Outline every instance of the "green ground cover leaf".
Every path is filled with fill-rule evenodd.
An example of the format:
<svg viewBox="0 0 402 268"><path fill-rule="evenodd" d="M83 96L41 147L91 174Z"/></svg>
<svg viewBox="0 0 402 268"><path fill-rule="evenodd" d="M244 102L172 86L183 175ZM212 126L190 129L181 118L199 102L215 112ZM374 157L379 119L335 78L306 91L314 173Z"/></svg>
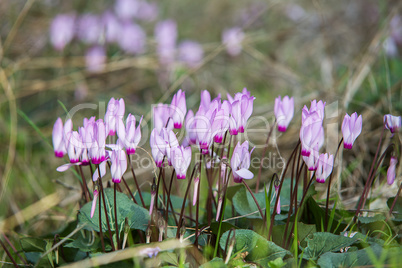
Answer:
<svg viewBox="0 0 402 268"><path fill-rule="evenodd" d="M246 260L256 262L264 267L268 267L268 262L273 261L278 258L283 258L286 256L291 256L290 252L280 247L274 243L265 239L265 238L251 230L239 229L235 233L236 242L234 247L233 252L247 252ZM222 235L220 242L220 247L225 250L226 242L228 238L229 230ZM231 235L233 235L233 231Z"/></svg>
<svg viewBox="0 0 402 268"><path fill-rule="evenodd" d="M141 206L137 205L124 194L119 192L116 193L117 217L120 232L124 226L125 218L128 217L128 223L131 229L137 229L145 231L150 217L148 211ZM87 224L83 229L99 231L99 213L98 209L99 207L97 204L94 215L91 219L90 213L91 211L92 202L89 202L82 207L79 212L78 217L79 224ZM108 188L104 189L105 193L106 209L109 219L110 227L112 231L116 231L114 212L114 193L113 189ZM102 201L101 203L102 207L102 228L103 232L107 231L107 224Z"/></svg>

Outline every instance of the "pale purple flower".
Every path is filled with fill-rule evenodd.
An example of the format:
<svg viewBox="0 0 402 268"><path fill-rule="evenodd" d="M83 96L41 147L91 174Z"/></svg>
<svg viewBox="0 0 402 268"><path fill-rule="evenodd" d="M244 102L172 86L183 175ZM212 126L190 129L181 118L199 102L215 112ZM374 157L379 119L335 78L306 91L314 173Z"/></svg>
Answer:
<svg viewBox="0 0 402 268"><path fill-rule="evenodd" d="M239 141L233 152L231 160L231 166L233 174L234 182L239 183L241 183L243 179L251 179L255 176L254 175L251 171L248 170L250 166L250 164L251 154L254 149L253 147L249 153L249 146L248 141L246 141L241 144L241 146Z"/></svg>
<svg viewBox="0 0 402 268"><path fill-rule="evenodd" d="M61 118L58 118L55 123L53 129L52 134L52 138L55 156L60 158L67 154L66 143L65 144L64 132L63 123Z"/></svg>
<svg viewBox="0 0 402 268"><path fill-rule="evenodd" d="M108 11L103 14L102 19L104 26L105 36L106 42L110 43L115 42L117 42L121 35L121 31L120 30L121 26L121 22L119 20L112 12Z"/></svg>
<svg viewBox="0 0 402 268"><path fill-rule="evenodd" d="M98 180L98 178L99 178L103 178L106 174L106 167L107 161L104 161L99 164L99 168L96 169L94 173L92 178L94 182ZM100 173L100 177L99 177L99 173Z"/></svg>
<svg viewBox="0 0 402 268"><path fill-rule="evenodd" d="M136 120L134 115L130 114L128 114L126 122L126 126L124 126L123 120L119 118L117 133L119 137L118 143L120 143L122 147L124 147L125 148L128 155L135 154L136 149L141 139L141 124L143 117L141 117L137 127L136 129Z"/></svg>
<svg viewBox="0 0 402 268"><path fill-rule="evenodd" d="M196 176L194 180L194 184L193 199L193 206L195 206L197 202L198 192L199 185L200 181L199 176Z"/></svg>
<svg viewBox="0 0 402 268"><path fill-rule="evenodd" d="M296 22L302 19L306 14L305 10L299 5L297 4L288 4L285 9L285 13L288 18L295 22Z"/></svg>
<svg viewBox="0 0 402 268"><path fill-rule="evenodd" d="M104 161L106 160L105 142L106 140L106 131L104 123L102 119L98 119L95 123L93 129L92 145L89 152L91 157L91 160L93 164L99 164Z"/></svg>
<svg viewBox="0 0 402 268"><path fill-rule="evenodd" d="M122 25L120 38L117 41L121 49L130 54L140 54L145 52L146 39L146 35L144 31L139 25L133 23L129 23L127 22L123 24Z"/></svg>
<svg viewBox="0 0 402 268"><path fill-rule="evenodd" d="M302 156L303 159L308 168L308 170L313 171L317 170L319 157L320 156L318 146L318 144L317 143L314 149L310 151L310 155L308 156Z"/></svg>
<svg viewBox="0 0 402 268"><path fill-rule="evenodd" d="M140 20L147 21L153 21L157 18L158 14L158 8L157 3L154 2L152 3L145 1L141 1L139 11L136 17Z"/></svg>
<svg viewBox="0 0 402 268"><path fill-rule="evenodd" d="M196 121L194 118L194 112L191 110L190 109L187 113L185 120L186 137L188 141L188 144L192 145L196 144L197 140L197 133L195 129L196 127Z"/></svg>
<svg viewBox="0 0 402 268"><path fill-rule="evenodd" d="M390 114L388 114L384 116L384 122L385 128L389 129L392 132L390 133L394 133L398 131L401 126L401 116L394 116Z"/></svg>
<svg viewBox="0 0 402 268"><path fill-rule="evenodd" d="M187 111L186 105L185 92L180 89L173 97L170 107L171 111L171 117L173 121L174 127L174 128L179 129L182 127L182 124Z"/></svg>
<svg viewBox="0 0 402 268"><path fill-rule="evenodd" d="M83 15L78 19L78 24L77 35L79 39L85 43L90 44L97 44L102 36L104 31L103 26L101 19L98 15L88 13Z"/></svg>
<svg viewBox="0 0 402 268"><path fill-rule="evenodd" d="M92 219L96 208L97 198L98 200L99 193L97 189L94 189L93 193L93 197L91 209L91 213L90 215Z"/></svg>
<svg viewBox="0 0 402 268"><path fill-rule="evenodd" d="M120 183L123 175L127 169L127 158L125 152L122 150L113 150L110 157L111 163L111 167L110 167L112 178L112 182L116 183Z"/></svg>
<svg viewBox="0 0 402 268"><path fill-rule="evenodd" d="M125 112L125 104L124 99L120 98L119 100L115 99L112 97L109 102L107 108L104 119L106 130L107 135L108 135L112 136L116 134L117 129L119 126L119 121L123 119Z"/></svg>
<svg viewBox="0 0 402 268"><path fill-rule="evenodd" d="M348 149L352 149L353 145L353 144L356 139L360 134L362 129L362 115L358 116L356 112L350 116L346 113L341 127L344 141L344 148Z"/></svg>
<svg viewBox="0 0 402 268"><path fill-rule="evenodd" d="M402 17L399 15L394 15L390 22L390 36L395 40L396 44L401 45L402 45Z"/></svg>
<svg viewBox="0 0 402 268"><path fill-rule="evenodd" d="M156 143L156 139L155 137L159 135L159 134L156 128L154 128L150 136L150 142L151 152L154 160L157 167L161 167L164 158L164 154L160 151Z"/></svg>
<svg viewBox="0 0 402 268"><path fill-rule="evenodd" d="M75 20L76 16L73 14L58 14L53 20L50 27L50 40L54 48L60 51L64 49L66 45L70 43L74 37L75 31Z"/></svg>
<svg viewBox="0 0 402 268"><path fill-rule="evenodd" d="M278 196L279 188L280 187L276 185L274 186L275 188L275 192L277 196L278 200L278 203L276 209L276 213L279 214L281 213L281 209L280 196Z"/></svg>
<svg viewBox="0 0 402 268"><path fill-rule="evenodd" d="M239 92L234 95L234 97L232 97L228 92L227 95L228 101L232 104L234 101L239 100L241 99L243 95L246 95L247 97L251 97L251 92L246 89L248 88L243 88L242 92Z"/></svg>
<svg viewBox="0 0 402 268"><path fill-rule="evenodd" d="M237 27L232 27L234 28L227 29L223 32L222 37L222 43L226 46L226 50L229 55L234 57L239 55L241 53L242 47L242 42L244 39L245 35L241 28Z"/></svg>
<svg viewBox="0 0 402 268"><path fill-rule="evenodd" d="M173 129L174 125L173 122L170 117L171 115L171 109L169 105L167 104L163 104L159 103L153 107L153 127L157 129L157 130L159 134L162 129L162 128Z"/></svg>
<svg viewBox="0 0 402 268"><path fill-rule="evenodd" d="M227 101L225 100L218 109L212 124L212 134L213 138L216 143L222 143L224 134L229 128L230 117L229 116L231 112L231 104Z"/></svg>
<svg viewBox="0 0 402 268"><path fill-rule="evenodd" d="M396 166L398 162L397 158L395 156L391 156L390 160L390 164L387 171L387 182L390 186L394 182L396 175Z"/></svg>
<svg viewBox="0 0 402 268"><path fill-rule="evenodd" d="M95 73L103 71L105 67L106 58L107 58L105 49L101 46L94 46L90 48L86 51L85 57L86 67L89 72Z"/></svg>
<svg viewBox="0 0 402 268"><path fill-rule="evenodd" d="M186 147L180 146L173 148L171 151L171 161L172 165L175 169L176 173L178 179L185 179L186 177L187 170L191 162L191 147Z"/></svg>
<svg viewBox="0 0 402 268"><path fill-rule="evenodd" d="M133 18L137 16L139 12L141 4L141 0L117 0L114 7L116 13L119 18L123 20L128 20Z"/></svg>
<svg viewBox="0 0 402 268"><path fill-rule="evenodd" d="M82 143L81 137L77 131L72 131L66 134L66 141L67 151L70 161L70 163L76 163L80 162L80 159L84 145Z"/></svg>
<svg viewBox="0 0 402 268"><path fill-rule="evenodd" d="M310 115L314 115L315 119L315 120L319 120L323 121L324 117L324 111L326 102L323 102L321 99L318 103L316 100L311 101L311 104L310 109L308 109L306 105L303 107L302 112L302 124ZM316 116L315 114L316 112ZM318 114L318 118L317 116Z"/></svg>
<svg viewBox="0 0 402 268"><path fill-rule="evenodd" d="M180 61L184 63L188 66L190 67L194 67L201 63L204 54L202 46L197 42L188 40L187 40L180 43L178 48L179 52L178 56Z"/></svg>
<svg viewBox="0 0 402 268"><path fill-rule="evenodd" d="M156 129L152 130L150 143L152 151L152 154L154 158L156 165L160 167L162 165L163 157L164 156L166 156L169 165L171 165L171 150L174 148L179 146L179 144L176 136L172 130L169 130L165 128L163 128L159 134Z"/></svg>
<svg viewBox="0 0 402 268"><path fill-rule="evenodd" d="M209 154L209 148L212 143L212 124L214 120L216 113L216 109L212 110L213 109L209 109L206 111L204 111L200 109L195 116L193 120L195 120L194 127L195 127L194 131L196 132L198 146L202 154Z"/></svg>
<svg viewBox="0 0 402 268"><path fill-rule="evenodd" d="M324 131L321 120L317 112L315 112L307 117L302 124L300 131L300 139L302 147L302 151L301 152L302 156L309 156L311 151L318 145L318 151L324 143Z"/></svg>
<svg viewBox="0 0 402 268"><path fill-rule="evenodd" d="M316 181L320 183L325 183L325 181L327 178L332 172L334 164L334 156L332 155L328 155L328 153L324 153L326 154L321 154L319 157L318 163L318 167L316 171Z"/></svg>
<svg viewBox="0 0 402 268"><path fill-rule="evenodd" d="M157 51L159 59L162 64L169 64L174 62L175 57L177 33L177 23L173 20L165 20L158 23L155 27L155 40L157 44Z"/></svg>
<svg viewBox="0 0 402 268"><path fill-rule="evenodd" d="M274 110L275 116L278 123L278 131L283 132L285 132L288 126L294 115L294 99L287 96L284 97L282 101L281 96L279 96L275 99L275 103Z"/></svg>
<svg viewBox="0 0 402 268"><path fill-rule="evenodd" d="M244 94L237 100L236 99L237 95L236 93L235 100L231 105L231 117L229 131L231 135L237 135L239 131L240 133L244 133L245 128L247 121L251 115L253 110L253 102L255 98L255 97L251 96L251 97Z"/></svg>

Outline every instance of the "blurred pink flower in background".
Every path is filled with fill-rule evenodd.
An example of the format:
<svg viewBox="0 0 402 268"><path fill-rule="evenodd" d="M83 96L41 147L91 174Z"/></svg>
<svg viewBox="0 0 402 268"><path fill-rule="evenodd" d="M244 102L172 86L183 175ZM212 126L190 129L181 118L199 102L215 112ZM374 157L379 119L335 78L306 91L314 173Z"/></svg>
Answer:
<svg viewBox="0 0 402 268"><path fill-rule="evenodd" d="M138 25L134 23L124 23L122 26L120 36L118 40L118 43L121 49L130 54L141 54L145 52L146 48L146 35L143 29Z"/></svg>
<svg viewBox="0 0 402 268"><path fill-rule="evenodd" d="M195 67L202 62L204 52L202 47L199 43L194 41L187 40L180 43L178 49L178 56L179 60L187 65L187 66L191 67Z"/></svg>
<svg viewBox="0 0 402 268"><path fill-rule="evenodd" d="M68 43L69 44L73 40L75 33L75 22L76 18L75 14L58 14L53 20L50 27L50 40L53 46L57 50L62 51Z"/></svg>
<svg viewBox="0 0 402 268"><path fill-rule="evenodd" d="M117 17L112 12L108 11L107 11L103 14L102 19L102 20L104 27L105 40L109 43L116 42L117 42L120 37L121 33L121 23Z"/></svg>
<svg viewBox="0 0 402 268"><path fill-rule="evenodd" d="M86 67L89 72L93 72L94 73L103 71L105 67L106 57L106 53L105 49L101 46L95 46L88 49L85 56Z"/></svg>
<svg viewBox="0 0 402 268"><path fill-rule="evenodd" d="M141 4L141 0L116 0L114 8L117 15L120 19L124 20L128 20L133 18L137 16L139 12Z"/></svg>
<svg viewBox="0 0 402 268"><path fill-rule="evenodd" d="M76 28L77 36L78 38L85 43L90 44L98 44L103 34L103 25L101 19L98 15L87 13L88 14L83 14L78 20L77 30Z"/></svg>
<svg viewBox="0 0 402 268"><path fill-rule="evenodd" d="M137 17L139 20L148 21L153 21L157 18L159 11L157 4L158 3L152 2L152 3L145 1L141 1L141 2L137 16Z"/></svg>
<svg viewBox="0 0 402 268"><path fill-rule="evenodd" d="M162 64L168 64L173 63L175 59L176 44L177 34L178 36L177 29L177 23L173 20L163 20L165 21L158 22L154 29L155 34L155 38L157 45L157 51L159 59Z"/></svg>
<svg viewBox="0 0 402 268"><path fill-rule="evenodd" d="M231 56L237 56L241 53L242 49L242 42L244 39L245 35L241 28L239 27L232 27L234 28L227 29L223 32L222 37L222 42L225 46L226 44L226 49L227 53Z"/></svg>

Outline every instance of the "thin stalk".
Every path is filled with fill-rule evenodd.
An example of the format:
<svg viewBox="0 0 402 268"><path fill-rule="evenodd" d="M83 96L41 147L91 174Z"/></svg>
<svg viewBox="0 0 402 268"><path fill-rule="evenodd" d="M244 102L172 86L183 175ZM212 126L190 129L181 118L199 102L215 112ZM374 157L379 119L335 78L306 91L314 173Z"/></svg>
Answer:
<svg viewBox="0 0 402 268"><path fill-rule="evenodd" d="M113 242L113 238L110 226L109 218L107 214L106 205L105 197L104 194L103 185L100 177L99 178L99 182L102 198L102 200L104 208L105 216L108 229L109 236L111 241L112 250L115 251L116 249ZM100 172L99 165L98 167L98 171ZM99 202L100 204L100 199ZM99 175L100 176L100 173Z"/></svg>
<svg viewBox="0 0 402 268"><path fill-rule="evenodd" d="M144 208L146 207L144 202L140 187L139 186L135 173L134 169L132 164L130 155L127 154L127 156L129 160L131 168L131 170L135 184L141 200L141 202Z"/></svg>
<svg viewBox="0 0 402 268"><path fill-rule="evenodd" d="M368 177L365 187L364 186L363 192L358 205L357 208L354 218L355 223L360 212L360 210L365 206L362 206L364 198L364 197L369 186L370 179L378 156L382 141L385 129L383 126L379 142L377 148L376 152Z"/></svg>
<svg viewBox="0 0 402 268"><path fill-rule="evenodd" d="M117 243L116 248L118 251L120 243L119 234L119 227L117 219L117 203L116 199L117 183L114 183L114 207L115 221L115 225L116 241Z"/></svg>
<svg viewBox="0 0 402 268"><path fill-rule="evenodd" d="M213 257L215 258L217 256L217 252L218 252L220 236L222 223L223 218L226 205L226 195L223 200L222 207L219 218L219 225L218 232L215 245L214 253Z"/></svg>
<svg viewBox="0 0 402 268"><path fill-rule="evenodd" d="M171 204L170 195L171 193L172 183L174 179L175 171L175 169L174 168L171 177L169 188L167 195L167 199L166 212L165 219L166 217L166 224L168 224L168 218L169 206L167 205ZM178 222L175 215L173 206L171 207L176 224L176 226L178 226Z"/></svg>
<svg viewBox="0 0 402 268"><path fill-rule="evenodd" d="M177 229L176 238L179 238L179 234L182 223L182 222L184 211L186 201L193 178L196 170L198 169L198 165L196 164L193 169L192 173L190 177L186 191L184 196L181 210L179 220L179 224ZM190 206L191 208L191 205Z"/></svg>
<svg viewBox="0 0 402 268"><path fill-rule="evenodd" d="M99 198L98 202L99 218L99 230L101 242L102 247L102 251L105 252L105 248L103 235L102 226L101 211L102 211L101 206L101 202L102 196L100 195L97 197Z"/></svg>
<svg viewBox="0 0 402 268"><path fill-rule="evenodd" d="M201 165L199 165L199 184L197 189L197 193L196 210L196 225L195 242L194 244L196 248L198 248L198 244L199 228L199 200L200 196L201 180ZM201 164L202 160L202 154L200 154L200 158L199 161Z"/></svg>
<svg viewBox="0 0 402 268"><path fill-rule="evenodd" d="M245 185L247 189L250 193L255 202L256 206L257 206L259 211L262 218L263 221L264 219L264 213L263 213L261 208L256 199L252 191L249 186L248 186L244 180L242 180L243 184Z"/></svg>
<svg viewBox="0 0 402 268"><path fill-rule="evenodd" d="M162 173L162 165L159 170L159 172L156 188L155 203L155 207L157 212L158 210L158 203L159 199L158 201L159 189L160 181Z"/></svg>
<svg viewBox="0 0 402 268"><path fill-rule="evenodd" d="M280 196L281 191L284 179L289 166L289 161L286 165L285 169L281 176L281 179L279 187L277 194L277 196ZM289 158L290 160L296 152L300 144L300 139L297 145ZM268 235L268 240L270 240L272 233L273 224L271 224L270 227ZM276 210L274 209L271 218L271 223L274 223L274 218L276 214ZM277 197L274 207L275 208L277 207L279 199Z"/></svg>
<svg viewBox="0 0 402 268"><path fill-rule="evenodd" d="M8 250L4 244L3 241L0 240L0 243L3 248L5 252L12 262L14 266L18 268L19 267L18 265Z"/></svg>
<svg viewBox="0 0 402 268"><path fill-rule="evenodd" d="M14 246L5 234L3 232L3 237L9 246L11 247L14 252L21 260L26 266L27 264L27 263L24 258L20 255Z"/></svg>
<svg viewBox="0 0 402 268"><path fill-rule="evenodd" d="M262 171L263 160L265 156L267 148L268 148L269 140L275 127L276 123L276 118L274 124L270 130L262 153L260 165L257 179L256 184L255 193L258 193L259 189L260 180Z"/></svg>
<svg viewBox="0 0 402 268"><path fill-rule="evenodd" d="M86 202L90 202L91 200L87 185L86 180L83 173L82 167L83 166L79 165L79 168L82 181L83 186L84 194L86 201Z"/></svg>
<svg viewBox="0 0 402 268"><path fill-rule="evenodd" d="M329 199L331 184L332 179L333 175L334 172L331 172L328 182L327 195L326 203L325 216L324 225L324 229L325 233L327 231L328 219L328 213ZM343 141L343 137L342 137L338 145L337 150L334 157L334 161L336 161L336 158L339 151L341 145Z"/></svg>

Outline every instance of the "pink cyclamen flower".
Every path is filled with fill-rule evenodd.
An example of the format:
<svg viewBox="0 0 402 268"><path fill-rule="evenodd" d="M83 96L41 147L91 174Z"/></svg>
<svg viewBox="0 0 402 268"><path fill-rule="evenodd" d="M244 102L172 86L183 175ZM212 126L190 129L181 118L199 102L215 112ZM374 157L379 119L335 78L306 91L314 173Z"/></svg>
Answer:
<svg viewBox="0 0 402 268"><path fill-rule="evenodd" d="M226 101L223 101L220 108L218 108L218 109L212 124L212 134L213 138L216 143L222 143L224 134L229 128L230 117L229 116L231 112L231 106L230 102L225 100Z"/></svg>
<svg viewBox="0 0 402 268"><path fill-rule="evenodd" d="M105 126L102 119L98 119L95 123L93 129L92 145L89 152L90 152L91 160L93 164L99 164L104 161L106 160L106 153L105 149L106 133Z"/></svg>
<svg viewBox="0 0 402 268"><path fill-rule="evenodd" d="M153 127L158 130L157 131L159 134L163 128L166 128L170 130L174 128L173 122L170 117L171 113L171 109L169 105L160 103L153 107Z"/></svg>
<svg viewBox="0 0 402 268"><path fill-rule="evenodd" d="M276 209L276 213L279 214L281 213L281 209L280 196L278 196L279 186L275 185L274 188L275 186L275 192L277 196L278 200L278 203Z"/></svg>
<svg viewBox="0 0 402 268"><path fill-rule="evenodd" d="M312 150L318 145L318 151L324 143L324 131L321 120L317 112L314 112L306 118L302 124L300 131L300 139L302 147L302 151L301 152L302 156L309 156Z"/></svg>
<svg viewBox="0 0 402 268"><path fill-rule="evenodd" d="M141 139L141 124L143 117L141 117L137 127L136 129L136 120L134 115L130 114L128 114L126 122L126 126L124 126L123 120L120 118L118 122L118 126L117 133L119 137L118 143L120 143L120 146L125 148L128 155L135 154L136 149Z"/></svg>
<svg viewBox="0 0 402 268"><path fill-rule="evenodd" d="M105 38L106 42L110 43L117 42L120 36L120 30L121 24L119 20L114 13L110 12L111 11L106 11L102 16L102 22L104 26L105 36Z"/></svg>
<svg viewBox="0 0 402 268"><path fill-rule="evenodd" d="M320 156L318 146L318 144L317 143L314 149L310 151L310 155L308 156L302 156L304 161L307 166L309 171L313 171L317 170L319 157Z"/></svg>
<svg viewBox="0 0 402 268"><path fill-rule="evenodd" d="M196 120L194 118L194 112L191 110L190 109L187 113L185 120L186 138L189 145L193 145L196 144L197 140L196 124Z"/></svg>
<svg viewBox="0 0 402 268"><path fill-rule="evenodd" d="M395 156L391 156L390 161L390 163L389 167L387 171L387 182L390 186L394 181L396 176L396 166L398 162L397 158Z"/></svg>
<svg viewBox="0 0 402 268"><path fill-rule="evenodd" d="M164 158L164 154L160 151L156 143L156 136L160 135L159 134L156 128L154 128L150 136L150 142L151 152L154 160L157 167L161 167Z"/></svg>
<svg viewBox="0 0 402 268"><path fill-rule="evenodd" d="M334 164L334 156L332 155L328 155L328 153L324 154L321 154L318 161L318 167L316 171L316 178L317 182L321 183L325 183L325 181L327 178L332 172Z"/></svg>
<svg viewBox="0 0 402 268"><path fill-rule="evenodd" d="M277 96L279 97L275 99L275 104L274 111L276 119L278 123L278 131L283 132L285 132L288 126L294 115L294 99L287 96L284 97L282 101L281 96Z"/></svg>
<svg viewBox="0 0 402 268"><path fill-rule="evenodd" d="M237 27L227 29L223 32L222 37L222 43L226 46L226 50L229 55L233 57L234 57L240 54L242 49L242 44L241 44L245 36L245 35L241 28Z"/></svg>
<svg viewBox="0 0 402 268"><path fill-rule="evenodd" d="M214 120L216 113L216 109L210 109L205 112L205 113L200 109L197 113L194 118L195 122L195 130L197 138L197 142L199 146L199 148L202 154L209 154L209 148L212 143L212 124Z"/></svg>
<svg viewBox="0 0 402 268"><path fill-rule="evenodd" d="M73 14L58 14L53 20L50 27L50 40L54 48L60 51L64 49L66 45L70 43L74 37L75 31L75 20L76 16Z"/></svg>
<svg viewBox="0 0 402 268"><path fill-rule="evenodd" d="M73 131L66 134L66 141L67 151L70 161L70 163L76 163L80 162L81 155L84 147L81 137L77 131Z"/></svg>
<svg viewBox="0 0 402 268"><path fill-rule="evenodd" d="M349 116L346 112L342 125L342 131L344 142L344 148L348 149L352 149L353 144L356 138L360 135L362 128L362 115L358 116L356 112Z"/></svg>
<svg viewBox="0 0 402 268"><path fill-rule="evenodd" d="M114 7L115 11L115 12L120 19L125 20L129 20L137 16L139 12L140 8L141 1L135 0L117 0Z"/></svg>
<svg viewBox="0 0 402 268"><path fill-rule="evenodd" d="M251 179L255 176L254 175L250 170L249 172L251 154L254 149L254 147L249 153L249 146L248 141L245 141L241 146L239 141L233 152L231 160L231 166L233 174L234 181L237 183L241 183L243 179Z"/></svg>
<svg viewBox="0 0 402 268"><path fill-rule="evenodd" d="M393 133L397 132L400 127L401 129L401 116L394 116L390 114L388 114L384 116L384 123L385 127L391 131L391 133Z"/></svg>
<svg viewBox="0 0 402 268"><path fill-rule="evenodd" d="M94 189L93 193L93 197L91 209L91 213L90 215L92 219L96 208L97 198L98 200L99 193L97 189Z"/></svg>
<svg viewBox="0 0 402 268"><path fill-rule="evenodd" d="M100 38L102 37L104 29L103 28L103 24L100 17L98 15L87 13L88 14L83 14L78 20L78 24L77 35L79 39L85 43L90 44L95 44L99 43Z"/></svg>
<svg viewBox="0 0 402 268"><path fill-rule="evenodd" d="M125 104L123 99L121 97L119 100L115 99L112 97L109 102L107 108L107 110L105 114L104 120L106 128L106 133L111 136L115 135L119 124L119 120L123 119L125 112Z"/></svg>
<svg viewBox="0 0 402 268"><path fill-rule="evenodd" d="M185 117L187 111L185 95L185 92L180 89L173 97L170 107L172 121L173 119L174 128L179 129L182 127L182 124Z"/></svg>
<svg viewBox="0 0 402 268"><path fill-rule="evenodd" d="M303 124L306 119L307 118L316 113L314 116L316 120L321 120L322 122L324 118L324 114L325 106L326 102L323 102L321 99L318 103L316 100L314 100L310 102L312 103L309 110L306 105L303 107L302 112L302 122Z"/></svg>
<svg viewBox="0 0 402 268"><path fill-rule="evenodd" d="M85 55L86 69L87 67L88 72L96 73L104 70L106 59L106 53L105 49L101 46L95 46L88 49Z"/></svg>
<svg viewBox="0 0 402 268"><path fill-rule="evenodd" d="M182 146L178 147L176 147L171 150L171 161L172 165L175 169L176 173L178 179L185 179L186 177L187 170L191 162L191 148L190 146L185 148Z"/></svg>
<svg viewBox="0 0 402 268"><path fill-rule="evenodd" d="M113 150L111 154L110 161L111 159L111 167L110 167L112 178L112 182L116 183L120 183L123 175L127 169L127 158L125 152L122 150Z"/></svg>
<svg viewBox="0 0 402 268"><path fill-rule="evenodd" d="M231 135L237 135L240 131L240 133L244 133L245 128L247 121L251 115L253 110L253 102L255 98L256 97L250 96L252 97L245 95L247 94L242 94L242 95L237 101L236 99L236 95L234 101L231 105L231 117L229 131Z"/></svg>
<svg viewBox="0 0 402 268"><path fill-rule="evenodd" d="M65 143L64 132L63 123L61 118L58 118L55 123L53 128L52 137L53 144L55 156L61 158L66 154L67 154L66 144Z"/></svg>

